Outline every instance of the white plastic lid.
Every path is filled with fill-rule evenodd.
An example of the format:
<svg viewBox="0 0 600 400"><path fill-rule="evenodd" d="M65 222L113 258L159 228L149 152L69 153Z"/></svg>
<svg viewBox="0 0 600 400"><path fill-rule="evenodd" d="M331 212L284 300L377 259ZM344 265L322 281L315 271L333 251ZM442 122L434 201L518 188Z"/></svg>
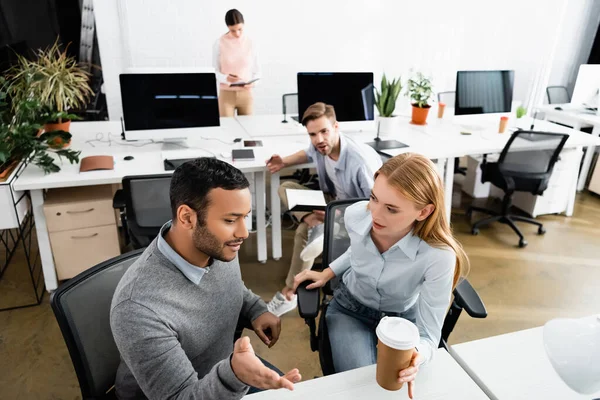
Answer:
<svg viewBox="0 0 600 400"><path fill-rule="evenodd" d="M380 341L389 347L399 350L409 350L414 348L419 344L420 338L418 329L415 324L408 320L403 318L385 316L379 323L376 329L376 333Z"/></svg>

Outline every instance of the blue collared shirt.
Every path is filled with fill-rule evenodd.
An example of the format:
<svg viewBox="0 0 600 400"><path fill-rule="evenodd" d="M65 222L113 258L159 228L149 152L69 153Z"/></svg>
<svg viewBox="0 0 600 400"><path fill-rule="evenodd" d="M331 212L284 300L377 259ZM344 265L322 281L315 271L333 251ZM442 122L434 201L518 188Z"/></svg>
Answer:
<svg viewBox="0 0 600 400"><path fill-rule="evenodd" d="M346 209L344 220L351 242L349 249L341 256L329 265L337 277L343 275L343 280L351 294L364 305L383 312L401 313L415 307L416 322L421 338L418 348L424 362L428 361L438 346L441 336L441 330L447 309L450 303L456 258L455 252L448 248L436 248L410 233L393 245L385 253L380 253L370 235L372 224L372 216L367 208L368 202L364 201L354 204Z"/></svg>
<svg viewBox="0 0 600 400"><path fill-rule="evenodd" d="M164 238L164 236L171 227L173 221L169 221L163 225L158 236L157 245L160 252L179 269L186 278L198 286L202 278L210 269L210 267L198 267L188 262L183 258L168 244Z"/></svg>
<svg viewBox="0 0 600 400"><path fill-rule="evenodd" d="M369 196L374 183L374 174L382 165L381 158L373 148L363 143L359 143L344 135L340 131L340 154L335 167L335 172L339 187L343 189L343 193L336 193L336 187L328 176L325 163L325 156L320 153L312 144L305 151L310 162L315 162L317 165L317 171L319 178L320 189L324 192L334 195L336 199L363 198Z"/></svg>

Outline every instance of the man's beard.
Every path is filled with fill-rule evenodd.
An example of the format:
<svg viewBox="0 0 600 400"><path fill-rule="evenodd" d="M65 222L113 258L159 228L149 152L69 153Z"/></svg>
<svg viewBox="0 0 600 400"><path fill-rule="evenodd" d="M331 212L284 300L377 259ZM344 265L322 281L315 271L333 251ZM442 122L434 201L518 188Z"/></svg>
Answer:
<svg viewBox="0 0 600 400"><path fill-rule="evenodd" d="M201 226L197 225L193 235L193 242L196 249L214 259L225 262L232 261L236 256L235 254L229 258L224 254L224 250L227 245L241 244L244 239L234 240L223 243L219 241L219 239L208 230L206 226Z"/></svg>

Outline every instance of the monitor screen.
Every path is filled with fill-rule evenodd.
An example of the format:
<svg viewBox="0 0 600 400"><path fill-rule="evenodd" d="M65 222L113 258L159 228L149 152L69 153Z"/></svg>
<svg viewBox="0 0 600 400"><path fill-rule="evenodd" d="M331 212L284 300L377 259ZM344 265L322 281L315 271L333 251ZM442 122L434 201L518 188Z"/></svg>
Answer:
<svg viewBox="0 0 600 400"><path fill-rule="evenodd" d="M456 88L455 115L479 114L494 113L503 113L510 112L511 108L513 93L514 71L510 70L499 70L495 71L457 71Z"/></svg>
<svg viewBox="0 0 600 400"><path fill-rule="evenodd" d="M124 121L126 131L205 127L220 126L216 78L214 73L141 73L139 74L120 74L121 93Z"/></svg>
<svg viewBox="0 0 600 400"><path fill-rule="evenodd" d="M317 102L323 102L334 107L336 115L338 121L361 121L374 119L373 89L373 73L362 72L358 73L311 73L303 72L297 74L298 98L298 108L300 122L306 109L311 105Z"/></svg>

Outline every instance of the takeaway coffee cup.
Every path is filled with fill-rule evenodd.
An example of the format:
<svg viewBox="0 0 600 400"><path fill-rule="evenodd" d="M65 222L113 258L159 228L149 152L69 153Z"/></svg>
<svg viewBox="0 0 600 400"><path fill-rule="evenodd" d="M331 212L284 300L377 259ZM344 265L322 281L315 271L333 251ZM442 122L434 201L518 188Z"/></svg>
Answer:
<svg viewBox="0 0 600 400"><path fill-rule="evenodd" d="M378 337L377 354L376 379L378 384L384 389L393 391L401 389L404 384L398 382L400 371L409 366L414 349L419 343L419 334L418 329L415 324L405 319L397 317L384 317L379 323L376 329L376 333Z"/></svg>

